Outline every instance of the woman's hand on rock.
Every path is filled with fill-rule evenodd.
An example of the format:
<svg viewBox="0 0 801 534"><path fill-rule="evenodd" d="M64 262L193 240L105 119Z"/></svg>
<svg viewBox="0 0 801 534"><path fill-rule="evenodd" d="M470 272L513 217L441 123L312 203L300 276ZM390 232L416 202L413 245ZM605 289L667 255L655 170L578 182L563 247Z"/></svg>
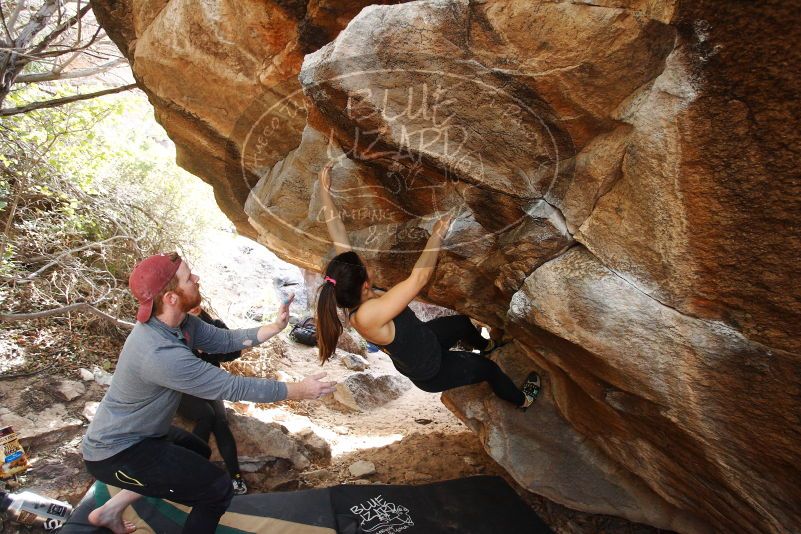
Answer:
<svg viewBox="0 0 801 534"><path fill-rule="evenodd" d="M452 214L449 212L447 212L435 223L432 229L432 235L436 235L444 240L450 226L452 219Z"/></svg>
<svg viewBox="0 0 801 534"><path fill-rule="evenodd" d="M325 191L330 191L331 183L330 171L335 164L335 160L329 160L320 172L320 179L321 185Z"/></svg>

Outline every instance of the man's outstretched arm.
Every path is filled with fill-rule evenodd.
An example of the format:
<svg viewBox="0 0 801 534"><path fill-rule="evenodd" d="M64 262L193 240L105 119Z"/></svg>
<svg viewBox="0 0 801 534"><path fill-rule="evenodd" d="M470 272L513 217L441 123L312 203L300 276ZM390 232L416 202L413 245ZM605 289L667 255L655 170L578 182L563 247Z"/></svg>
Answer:
<svg viewBox="0 0 801 534"><path fill-rule="evenodd" d="M316 399L334 392L336 384L336 382L324 382L319 379L326 377L326 373L323 372L305 377L302 381L298 382L286 383L288 400Z"/></svg>
<svg viewBox="0 0 801 534"><path fill-rule="evenodd" d="M333 392L337 383L319 381L325 374L318 374L307 377L299 382L281 382L269 379L233 375L194 356L186 346L173 345L153 352L148 364L143 368L148 380L165 387L204 399L223 399L232 401L275 402L286 400L315 399Z"/></svg>
<svg viewBox="0 0 801 534"><path fill-rule="evenodd" d="M222 354L236 351L256 346L266 341L280 332L287 326L289 319L289 308L294 298L294 294L290 294L288 298L279 307L276 321L257 327L245 329L234 329L228 330L215 327L191 315L187 317L187 325L191 330L188 342L191 349L199 349L209 354Z"/></svg>

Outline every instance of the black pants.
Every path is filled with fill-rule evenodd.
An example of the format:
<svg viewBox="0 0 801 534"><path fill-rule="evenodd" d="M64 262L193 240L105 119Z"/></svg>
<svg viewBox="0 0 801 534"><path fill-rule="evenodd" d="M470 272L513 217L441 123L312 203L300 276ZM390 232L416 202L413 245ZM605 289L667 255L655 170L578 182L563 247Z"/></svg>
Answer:
<svg viewBox="0 0 801 534"><path fill-rule="evenodd" d="M172 426L166 437L146 439L105 460L85 462L88 470L95 478L107 484L147 496L166 499L192 507L182 530L184 534L210 534L214 533L221 517L228 507L234 494L231 480L227 473L208 461L210 450L207 444L192 434Z"/></svg>
<svg viewBox="0 0 801 534"><path fill-rule="evenodd" d="M184 394L178 409L178 413L185 418L197 422L192 433L208 444L211 433L213 433L221 456L231 477L240 474L236 442L228 424L224 405L222 400L208 400Z"/></svg>
<svg viewBox="0 0 801 534"><path fill-rule="evenodd" d="M458 342L464 341L477 349L482 350L486 348L488 341L483 338L467 316L457 315L433 319L426 323L434 332L442 348L442 362L439 372L432 378L424 381L412 380L417 387L428 392L440 392L460 386L479 383L484 381L488 382L497 396L517 406L522 406L525 400L524 395L496 363L480 355L469 352L449 350Z"/></svg>

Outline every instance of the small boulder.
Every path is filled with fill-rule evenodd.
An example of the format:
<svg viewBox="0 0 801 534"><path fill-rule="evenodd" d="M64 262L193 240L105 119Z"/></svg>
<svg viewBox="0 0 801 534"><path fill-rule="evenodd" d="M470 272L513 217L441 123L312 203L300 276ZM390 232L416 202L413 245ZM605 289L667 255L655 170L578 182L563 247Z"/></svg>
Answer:
<svg viewBox="0 0 801 534"><path fill-rule="evenodd" d="M337 348L347 352L364 356L366 353L366 346L361 342L361 338L356 335L349 329L347 329L342 332L337 344Z"/></svg>
<svg viewBox="0 0 801 534"><path fill-rule="evenodd" d="M55 384L53 391L54 395L61 400L69 402L83 395L87 391L83 383L77 381L67 380L62 380Z"/></svg>
<svg viewBox="0 0 801 534"><path fill-rule="evenodd" d="M99 384L105 386L110 386L113 378L111 374L99 367L95 366L92 371L94 380Z"/></svg>
<svg viewBox="0 0 801 534"><path fill-rule="evenodd" d="M0 418L4 424L13 425L25 447L34 442L38 448L57 443L68 441L81 433L84 424L82 420L77 419L71 415L63 404L58 403L40 410L22 415L11 413L5 414L0 409Z"/></svg>
<svg viewBox="0 0 801 534"><path fill-rule="evenodd" d="M375 465L371 462L362 460L360 460L349 466L348 470L353 477L358 478L371 475L376 473Z"/></svg>
<svg viewBox="0 0 801 534"><path fill-rule="evenodd" d="M394 375L387 375L375 376L365 372L353 374L343 381L337 384L334 394L335 400L350 409L357 411L365 411L379 407L401 396L412 387L411 382L405 377Z"/></svg>
<svg viewBox="0 0 801 534"><path fill-rule="evenodd" d="M268 461L263 459L254 458L247 456L238 456L238 460L240 467L240 471L244 473L253 473L261 471L268 463Z"/></svg>
<svg viewBox="0 0 801 534"><path fill-rule="evenodd" d="M82 414L84 418L86 418L90 423L94 417L99 406L99 402L87 402L84 407Z"/></svg>
<svg viewBox="0 0 801 534"><path fill-rule="evenodd" d="M296 469L307 469L311 464L302 439L292 434L282 425L272 422L265 422L251 416L241 415L229 408L226 413L232 433L236 436L237 446L240 456L248 457L250 462L269 461L275 459L284 459L293 464ZM213 453L212 460L220 459L216 450Z"/></svg>
<svg viewBox="0 0 801 534"><path fill-rule="evenodd" d="M312 430L307 428L300 431L295 434L302 442L305 449L305 455L310 459L314 461L325 465L330 464L332 455L330 446L328 442Z"/></svg>
<svg viewBox="0 0 801 534"><path fill-rule="evenodd" d="M79 373L81 380L86 381L90 381L94 379L94 374L89 370L84 368L80 368Z"/></svg>
<svg viewBox="0 0 801 534"><path fill-rule="evenodd" d="M339 350L337 352L340 362L347 368L354 371L363 371L369 367L369 363L365 357L352 353Z"/></svg>

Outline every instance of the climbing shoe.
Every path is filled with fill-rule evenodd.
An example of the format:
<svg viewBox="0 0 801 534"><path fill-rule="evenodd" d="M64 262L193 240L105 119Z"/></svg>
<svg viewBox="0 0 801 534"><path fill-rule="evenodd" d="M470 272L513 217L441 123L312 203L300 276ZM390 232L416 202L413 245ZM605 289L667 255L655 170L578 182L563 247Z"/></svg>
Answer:
<svg viewBox="0 0 801 534"><path fill-rule="evenodd" d="M245 483L240 474L236 474L232 479L232 483L235 495L243 495L247 493L248 489Z"/></svg>
<svg viewBox="0 0 801 534"><path fill-rule="evenodd" d="M535 372L531 372L522 386L521 391L525 397L524 404L520 407L525 410L535 401L539 394L541 389L541 381L539 375Z"/></svg>

